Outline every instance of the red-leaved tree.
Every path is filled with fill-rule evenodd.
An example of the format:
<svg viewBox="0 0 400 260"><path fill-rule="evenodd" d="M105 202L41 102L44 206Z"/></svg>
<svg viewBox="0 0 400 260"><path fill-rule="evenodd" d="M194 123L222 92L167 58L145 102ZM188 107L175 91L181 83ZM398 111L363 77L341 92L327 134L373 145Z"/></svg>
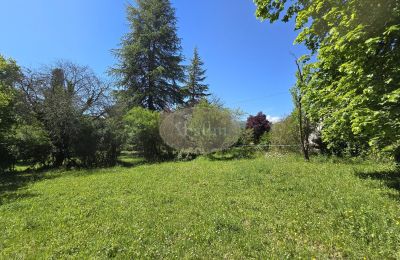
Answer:
<svg viewBox="0 0 400 260"><path fill-rule="evenodd" d="M247 120L246 127L246 129L253 129L254 135L254 141L256 144L259 143L261 137L265 132L269 132L271 128L271 124L267 119L266 115L261 112L260 112L255 116L249 116Z"/></svg>

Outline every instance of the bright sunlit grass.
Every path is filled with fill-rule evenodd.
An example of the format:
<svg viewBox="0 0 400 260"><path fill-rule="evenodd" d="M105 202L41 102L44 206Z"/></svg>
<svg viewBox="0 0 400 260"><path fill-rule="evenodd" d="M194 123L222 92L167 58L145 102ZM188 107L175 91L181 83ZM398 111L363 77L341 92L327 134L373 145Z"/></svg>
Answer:
<svg viewBox="0 0 400 260"><path fill-rule="evenodd" d="M119 167L107 169L63 172L59 171L15 176L13 186L6 181L1 184L0 203L0 258L105 258L109 257L126 258L219 258L238 259L247 257L262 258L290 258L295 257L340 258L344 257L359 258L400 258L400 211L399 192L395 189L399 182L398 175L389 165L379 164L316 162L307 163L294 156L265 156L250 160L212 161L202 158L189 162L176 162L138 166L129 168Z"/></svg>

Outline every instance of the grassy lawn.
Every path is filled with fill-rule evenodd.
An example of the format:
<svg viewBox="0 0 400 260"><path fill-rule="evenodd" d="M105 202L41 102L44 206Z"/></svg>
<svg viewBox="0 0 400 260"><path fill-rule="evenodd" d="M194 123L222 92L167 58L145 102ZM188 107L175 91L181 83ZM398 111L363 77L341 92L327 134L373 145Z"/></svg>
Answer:
<svg viewBox="0 0 400 260"><path fill-rule="evenodd" d="M211 160L202 158L189 162L175 162L149 165L133 163L130 168L126 157L124 166L107 169L63 172L59 171L31 174L22 174L13 178L14 184L10 185L8 177L0 183L0 258L109 258L225 258L229 259L254 258L290 258L294 257L339 258L400 258L400 214L399 175L388 165L372 163L338 163L317 161L306 163L294 156L271 156L244 160Z"/></svg>

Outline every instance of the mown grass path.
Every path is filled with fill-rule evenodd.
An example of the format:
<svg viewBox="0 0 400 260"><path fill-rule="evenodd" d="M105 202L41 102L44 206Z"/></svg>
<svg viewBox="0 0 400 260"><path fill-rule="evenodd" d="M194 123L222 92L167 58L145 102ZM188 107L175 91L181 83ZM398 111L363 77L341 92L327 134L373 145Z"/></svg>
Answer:
<svg viewBox="0 0 400 260"><path fill-rule="evenodd" d="M284 156L246 160L216 161L201 159L190 162L177 162L138 166L129 168L119 167L100 170L38 173L42 177L20 176L20 185L11 185L4 179L1 184L0 199L0 258L64 258L68 257L83 258L219 258L238 259L251 257L258 258L326 257L343 258L400 258L400 197L397 189L399 182L398 175L389 165L368 163L352 164L325 162L305 163L298 157Z"/></svg>

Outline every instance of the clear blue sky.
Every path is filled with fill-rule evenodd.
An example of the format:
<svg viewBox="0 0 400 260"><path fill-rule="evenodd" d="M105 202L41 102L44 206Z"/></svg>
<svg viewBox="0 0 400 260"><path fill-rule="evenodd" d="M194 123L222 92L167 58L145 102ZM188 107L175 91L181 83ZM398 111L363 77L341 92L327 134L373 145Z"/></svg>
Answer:
<svg viewBox="0 0 400 260"><path fill-rule="evenodd" d="M230 108L239 108L248 113L252 114L262 111L270 116L281 117L291 112L292 106L289 90L295 81L295 66L290 51L299 55L306 53L304 47L292 45L297 33L293 29L293 23L286 24L278 23L271 25L267 22L262 23L255 18L255 7L252 0L171 0L177 12L179 31L185 57L190 60L194 46L198 46L202 58L205 63L211 92L222 99ZM110 50L117 47L121 38L128 29L125 8L128 0L0 0L0 53L5 56L14 58L21 66L36 67L54 62L58 59L66 59L84 65L90 65L101 77L107 77L106 72L107 68L115 63L115 58L111 55Z"/></svg>

